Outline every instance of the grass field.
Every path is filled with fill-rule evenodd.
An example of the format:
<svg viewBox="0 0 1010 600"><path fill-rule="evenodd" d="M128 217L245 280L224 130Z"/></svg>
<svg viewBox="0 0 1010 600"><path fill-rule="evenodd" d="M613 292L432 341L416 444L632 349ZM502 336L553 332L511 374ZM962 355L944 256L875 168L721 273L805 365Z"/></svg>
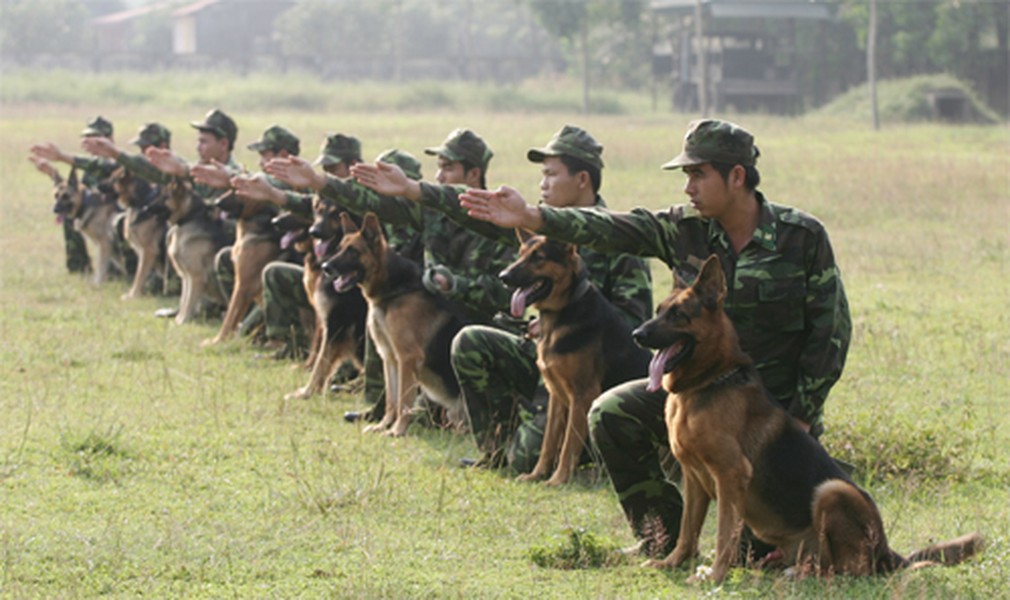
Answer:
<svg viewBox="0 0 1010 600"><path fill-rule="evenodd" d="M31 143L48 139L71 151L85 122L99 112L114 121L121 146L149 119L168 124L179 153L193 158L196 132L186 124L227 99L216 99L201 108L177 104L58 105L8 101L0 109L0 369L0 598L52 597L633 598L704 596L844 598L1010 598L1010 315L1010 136L1006 127L891 126L874 133L863 124L844 120L737 117L758 137L763 190L772 201L796 205L818 216L830 231L852 308L855 332L846 372L827 403L825 443L833 453L859 466L859 477L880 504L892 545L902 552L977 529L990 541L982 556L965 565L862 580L796 581L738 568L721 588L686 586L686 572L663 573L641 568L637 560L612 558L601 568L566 569L537 566L533 556L559 557L576 540L584 551L629 545L632 538L605 478L589 469L563 490L515 482L506 474L458 469L458 458L475 453L467 437L415 426L403 440L364 435L339 417L359 401L343 395L287 403L282 396L303 384L307 374L286 363L260 359L240 340L209 350L198 347L217 327L216 322L177 327L151 315L173 300L156 297L121 303L122 281L97 288L63 269L62 235L53 224L48 182L24 159ZM507 183L536 198L537 168L524 160L526 148L542 145L566 121L584 125L605 145L604 196L613 208L662 207L681 200L682 176L657 169L677 151L689 116L643 112L612 116L474 112L459 109L416 112L237 110L240 160L254 169L257 159L245 148L268 124L282 123L301 135L310 160L326 131L359 135L367 157L393 146L418 154L461 124L481 132L495 150L488 184ZM654 264L657 299L669 288L669 273ZM710 526L702 549L714 548Z"/></svg>

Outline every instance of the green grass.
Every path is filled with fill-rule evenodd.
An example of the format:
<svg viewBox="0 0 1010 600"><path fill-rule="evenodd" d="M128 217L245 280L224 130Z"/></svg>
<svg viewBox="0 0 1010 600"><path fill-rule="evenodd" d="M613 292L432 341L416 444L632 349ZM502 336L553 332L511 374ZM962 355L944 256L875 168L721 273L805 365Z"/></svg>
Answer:
<svg viewBox="0 0 1010 600"><path fill-rule="evenodd" d="M195 132L187 125L218 103L234 114L240 128L238 157L251 167L257 162L245 146L272 122L288 125L312 151L328 130L359 135L369 156L394 145L418 154L461 124L481 132L495 150L488 183L507 183L536 198L538 170L524 159L526 148L542 145L565 121L584 125L605 145L604 197L616 208L665 206L681 199L682 176L657 169L677 151L689 116L635 111L627 115L521 114L462 109L379 113L356 110L246 109L215 97L202 106L193 103L48 105L5 101L0 118L0 369L0 597L445 597L642 598L702 596L714 588L685 585L686 571L659 573L608 551L633 541L605 478L589 469L563 490L519 483L503 474L458 469L457 458L475 454L472 442L464 436L414 426L403 440L364 435L340 417L359 402L348 395L287 402L282 396L303 384L308 374L289 365L255 358L256 350L237 341L209 350L198 345L216 330L216 322L177 327L151 315L169 299L118 300L126 285L118 281L99 288L64 271L60 230L52 224L48 183L24 158L31 142L47 139L74 150L83 123L99 111L114 121L122 144L147 120L160 120L172 128L179 153L194 156ZM879 503L892 545L902 552L970 531L981 531L990 541L983 555L967 565L858 580L797 581L737 568L717 594L750 597L863 598L1004 598L1010 574L1010 416L1010 319L1005 308L1010 291L1010 137L1005 127L887 126L881 133L844 118L737 117L758 136L764 190L771 200L800 206L826 222L844 275L856 329L846 373L828 401L826 443L832 452L858 465L860 478ZM656 297L666 294L669 273L655 265ZM714 546L711 517L701 547L709 554Z"/></svg>

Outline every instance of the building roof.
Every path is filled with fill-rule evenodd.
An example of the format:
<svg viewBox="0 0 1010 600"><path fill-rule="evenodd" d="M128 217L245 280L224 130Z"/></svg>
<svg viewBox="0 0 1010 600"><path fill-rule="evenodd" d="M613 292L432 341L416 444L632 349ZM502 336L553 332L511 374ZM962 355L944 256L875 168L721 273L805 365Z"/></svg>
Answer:
<svg viewBox="0 0 1010 600"><path fill-rule="evenodd" d="M143 16L156 11L166 8L173 3L169 1L159 2L145 6L116 12L108 14L92 19L91 24L99 26L126 22Z"/></svg>
<svg viewBox="0 0 1010 600"><path fill-rule="evenodd" d="M820 0L700 0L703 9L707 16L714 18L766 18L827 19L832 16L827 4ZM657 13L682 14L694 13L699 0L653 0L649 6Z"/></svg>
<svg viewBox="0 0 1010 600"><path fill-rule="evenodd" d="M189 16L199 12L212 5L218 4L221 0L199 0L199 1L188 4L172 12L172 17L180 17Z"/></svg>

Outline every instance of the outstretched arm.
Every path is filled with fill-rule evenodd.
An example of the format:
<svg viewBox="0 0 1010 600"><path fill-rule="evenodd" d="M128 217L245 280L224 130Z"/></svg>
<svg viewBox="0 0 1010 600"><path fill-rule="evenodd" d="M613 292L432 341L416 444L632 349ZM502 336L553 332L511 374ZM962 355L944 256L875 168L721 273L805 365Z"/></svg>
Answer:
<svg viewBox="0 0 1010 600"><path fill-rule="evenodd" d="M268 201L283 207L286 201L286 196L283 191L271 185L263 174L256 174L254 175L239 175L231 178L230 185L241 195L255 200Z"/></svg>
<svg viewBox="0 0 1010 600"><path fill-rule="evenodd" d="M73 156L61 150L54 143L48 142L46 143L33 145L30 150L32 155L50 161L55 161L69 164L73 164Z"/></svg>
<svg viewBox="0 0 1010 600"><path fill-rule="evenodd" d="M211 164L198 164L190 168L190 173L194 181L198 182L213 188L224 189L231 187L232 174L227 170L226 166L216 160L212 160Z"/></svg>
<svg viewBox="0 0 1010 600"><path fill-rule="evenodd" d="M146 149L144 153L150 162L159 170L169 175L183 177L187 176L187 167L183 161L169 149L158 148L153 146Z"/></svg>
<svg viewBox="0 0 1010 600"><path fill-rule="evenodd" d="M407 177L398 166L380 161L373 164L361 163L351 166L351 175L362 185L385 196L398 196L414 201L419 201L422 195L420 183Z"/></svg>
<svg viewBox="0 0 1010 600"><path fill-rule="evenodd" d="M318 191L325 187L328 181L328 177L315 171L309 162L297 157L288 157L284 158L275 158L268 161L264 168L265 172L296 189L310 189L314 191Z"/></svg>
<svg viewBox="0 0 1010 600"><path fill-rule="evenodd" d="M107 138L95 136L82 138L81 144L82 148L87 152L95 156L116 160L122 154L121 150L117 148L113 142Z"/></svg>
<svg viewBox="0 0 1010 600"><path fill-rule="evenodd" d="M537 206L529 205L516 189L506 186L501 186L496 190L484 190L471 188L459 196L460 205L467 209L469 215L474 218L490 222L500 227L513 228L522 228L531 231L536 231L544 224L540 210Z"/></svg>

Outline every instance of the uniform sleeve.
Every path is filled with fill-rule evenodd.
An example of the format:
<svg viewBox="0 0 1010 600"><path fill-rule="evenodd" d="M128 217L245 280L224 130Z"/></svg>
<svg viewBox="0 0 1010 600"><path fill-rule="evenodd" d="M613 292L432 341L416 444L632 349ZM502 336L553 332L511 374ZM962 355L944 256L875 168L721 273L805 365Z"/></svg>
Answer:
<svg viewBox="0 0 1010 600"><path fill-rule="evenodd" d="M358 215L363 215L368 212L374 212L381 222L385 224L410 227L420 232L423 225L420 205L404 198L397 197L383 196L355 182L345 182L333 177L328 177L328 182L319 192L321 196L333 200L349 211Z"/></svg>
<svg viewBox="0 0 1010 600"><path fill-rule="evenodd" d="M806 258L807 287L805 328L807 336L800 355L797 392L788 408L791 415L812 425L819 423L828 393L840 377L845 363L852 332L851 318L842 280L826 233L822 229L821 234L808 251Z"/></svg>
<svg viewBox="0 0 1010 600"><path fill-rule="evenodd" d="M629 325L636 327L650 318L653 308L653 297L651 272L647 263L639 257L626 254L619 254L612 257L610 267L612 282L605 294L608 299L619 311Z"/></svg>
<svg viewBox="0 0 1010 600"><path fill-rule="evenodd" d="M160 184L166 184L171 180L171 176L159 170L142 155L128 154L124 152L119 154L116 160L117 164L124 166L129 171L139 177L151 183Z"/></svg>
<svg viewBox="0 0 1010 600"><path fill-rule="evenodd" d="M654 213L642 208L636 208L629 212L617 213L604 208L559 208L540 206L544 223L538 232L551 238L565 241L606 253L623 253L635 255L656 257L669 265L675 264L674 250L678 224L665 213Z"/></svg>
<svg viewBox="0 0 1010 600"><path fill-rule="evenodd" d="M312 202L313 194L299 192L290 190L286 190L284 193L285 200L282 208L296 214L303 216L312 216Z"/></svg>
<svg viewBox="0 0 1010 600"><path fill-rule="evenodd" d="M470 217L467 212L460 204L458 198L460 192L466 188L462 186L437 185L421 182L422 198L419 203L425 207L442 213L459 225L497 242L514 246L518 245L516 235L513 229L503 228L488 222Z"/></svg>

